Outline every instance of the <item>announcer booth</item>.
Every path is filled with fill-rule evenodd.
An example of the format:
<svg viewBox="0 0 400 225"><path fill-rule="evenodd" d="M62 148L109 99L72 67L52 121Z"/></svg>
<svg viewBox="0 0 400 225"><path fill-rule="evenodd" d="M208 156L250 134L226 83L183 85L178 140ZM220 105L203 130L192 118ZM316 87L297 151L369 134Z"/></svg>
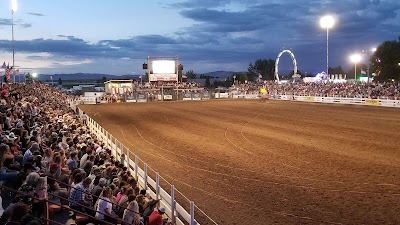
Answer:
<svg viewBox="0 0 400 225"><path fill-rule="evenodd" d="M104 83L105 85L105 90L107 94L118 95L122 95L130 93L132 93L133 87L133 80L109 80Z"/></svg>

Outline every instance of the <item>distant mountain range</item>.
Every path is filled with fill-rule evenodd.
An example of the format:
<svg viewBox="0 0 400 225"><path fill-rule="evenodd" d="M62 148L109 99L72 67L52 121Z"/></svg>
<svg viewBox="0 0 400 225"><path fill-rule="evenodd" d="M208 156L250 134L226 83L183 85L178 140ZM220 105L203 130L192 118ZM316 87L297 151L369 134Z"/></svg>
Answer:
<svg viewBox="0 0 400 225"><path fill-rule="evenodd" d="M109 74L89 73L75 73L71 74L39 74L38 79L42 81L46 81L46 80L50 81L52 76L53 81L58 81L60 77L64 82L66 80L101 80L104 76L107 80L114 79L138 79L140 75L113 75ZM224 78L232 76L232 74L236 73L237 72L229 71L215 71L211 72L205 73L202 75L218 78Z"/></svg>

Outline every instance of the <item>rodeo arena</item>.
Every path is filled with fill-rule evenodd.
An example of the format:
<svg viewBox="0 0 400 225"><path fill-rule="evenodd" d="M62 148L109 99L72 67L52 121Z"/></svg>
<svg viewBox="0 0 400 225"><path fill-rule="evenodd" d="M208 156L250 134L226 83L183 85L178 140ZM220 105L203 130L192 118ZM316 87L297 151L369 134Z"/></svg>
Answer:
<svg viewBox="0 0 400 225"><path fill-rule="evenodd" d="M145 82L130 80L110 80L105 82L105 92L88 92L77 96L40 82L24 83L3 83L1 89L0 122L1 136L0 154L1 170L1 212L0 225L73 224L171 225L226 224L400 224L399 139L400 125L400 84L396 82L369 82L345 81L341 75L324 75L314 81L281 81L235 82L231 87L209 89L196 82L178 82L178 60L150 59L143 67L148 70L149 77Z"/></svg>

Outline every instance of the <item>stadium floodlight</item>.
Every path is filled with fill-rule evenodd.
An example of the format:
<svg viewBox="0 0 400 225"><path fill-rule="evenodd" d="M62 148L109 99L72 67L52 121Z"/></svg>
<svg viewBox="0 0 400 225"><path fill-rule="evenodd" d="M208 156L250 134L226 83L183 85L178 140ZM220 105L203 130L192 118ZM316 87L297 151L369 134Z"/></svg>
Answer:
<svg viewBox="0 0 400 225"><path fill-rule="evenodd" d="M17 1L18 0L11 0L11 8L12 12L16 12L18 8Z"/></svg>
<svg viewBox="0 0 400 225"><path fill-rule="evenodd" d="M350 57L350 61L355 64L355 71L354 73L355 77L354 77L356 81L357 77L356 68L358 63L360 62L362 58L361 55L356 53L357 54L352 54Z"/></svg>
<svg viewBox="0 0 400 225"><path fill-rule="evenodd" d="M324 15L320 20L320 26L324 29L326 29L326 34L327 32L326 39L326 73L329 77L329 29L333 28L333 27L335 24L335 19L330 15Z"/></svg>
<svg viewBox="0 0 400 225"><path fill-rule="evenodd" d="M372 48L368 50L362 50L362 52L367 53L368 57L367 60L367 76L368 80L367 80L369 83L370 75L370 62L371 52L373 53L377 51L377 48L375 47L373 48Z"/></svg>

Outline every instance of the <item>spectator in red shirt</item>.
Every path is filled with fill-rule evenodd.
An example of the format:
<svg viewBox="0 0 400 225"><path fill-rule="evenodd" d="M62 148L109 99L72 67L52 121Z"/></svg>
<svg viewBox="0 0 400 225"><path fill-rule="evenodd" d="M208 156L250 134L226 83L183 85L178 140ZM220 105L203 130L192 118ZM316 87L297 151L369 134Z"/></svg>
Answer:
<svg viewBox="0 0 400 225"><path fill-rule="evenodd" d="M167 221L165 218L164 220L162 216L165 212L165 207L163 206L157 210L153 211L149 218L149 222L148 225L162 225L167 223Z"/></svg>

